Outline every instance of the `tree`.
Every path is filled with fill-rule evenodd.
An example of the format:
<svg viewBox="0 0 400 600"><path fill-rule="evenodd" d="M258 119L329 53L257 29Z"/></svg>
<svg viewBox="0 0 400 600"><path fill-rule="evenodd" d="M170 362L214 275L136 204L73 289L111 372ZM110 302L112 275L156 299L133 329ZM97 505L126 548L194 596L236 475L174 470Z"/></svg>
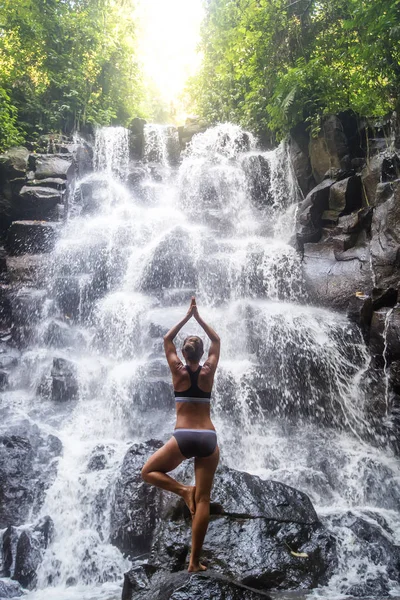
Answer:
<svg viewBox="0 0 400 600"><path fill-rule="evenodd" d="M380 116L397 107L400 78L400 0L208 0L203 26L201 46L204 56L201 72L190 83L190 92L200 115L211 122L233 120L260 133L270 129L280 138L292 127L305 119L312 129L316 128L324 115L349 109L366 116Z"/></svg>

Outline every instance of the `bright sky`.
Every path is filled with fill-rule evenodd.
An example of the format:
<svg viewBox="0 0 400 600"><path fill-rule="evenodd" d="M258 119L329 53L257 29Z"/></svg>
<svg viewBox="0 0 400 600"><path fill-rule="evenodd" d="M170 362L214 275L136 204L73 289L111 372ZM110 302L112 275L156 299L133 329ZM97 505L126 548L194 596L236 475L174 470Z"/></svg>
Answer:
<svg viewBox="0 0 400 600"><path fill-rule="evenodd" d="M201 59L196 50L199 41L201 20L203 15L202 0L140 0L139 14L141 26L141 31L139 56L143 64L146 77L155 83L162 97L168 104L172 101L176 101L183 89L187 79L198 68Z"/></svg>

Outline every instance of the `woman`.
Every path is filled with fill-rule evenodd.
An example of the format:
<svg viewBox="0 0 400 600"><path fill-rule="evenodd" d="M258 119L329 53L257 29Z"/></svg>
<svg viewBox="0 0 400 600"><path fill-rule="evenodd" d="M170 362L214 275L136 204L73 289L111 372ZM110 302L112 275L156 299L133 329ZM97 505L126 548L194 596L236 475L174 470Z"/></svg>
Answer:
<svg viewBox="0 0 400 600"><path fill-rule="evenodd" d="M220 352L220 338L212 328L203 321L198 312L195 300L192 296L191 304L186 316L164 336L164 347L166 356L172 375L176 404L176 423L173 437L160 449L151 456L142 469L142 477L148 483L175 493L184 499L192 515L192 545L188 572L196 572L207 569L200 562L200 554L209 522L210 496L214 475L219 459L219 452L216 433L210 417L210 397ZM194 316L211 341L208 358L201 367L199 363L204 351L202 340L196 336L190 336L185 339L182 350L186 365L179 359L173 340L184 325ZM195 457L195 486L185 486L166 474L175 469L183 460Z"/></svg>

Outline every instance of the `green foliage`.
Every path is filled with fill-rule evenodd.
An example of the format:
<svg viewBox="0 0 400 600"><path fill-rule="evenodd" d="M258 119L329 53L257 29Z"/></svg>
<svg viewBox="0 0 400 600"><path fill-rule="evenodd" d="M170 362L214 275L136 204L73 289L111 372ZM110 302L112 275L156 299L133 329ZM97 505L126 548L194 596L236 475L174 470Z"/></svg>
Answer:
<svg viewBox="0 0 400 600"><path fill-rule="evenodd" d="M204 57L201 72L189 83L189 89L198 114L209 121L234 120L258 132L274 131L278 138L284 136L291 127L304 120L308 122L312 131L317 130L322 116L350 109L365 116L381 116L396 107L400 82L400 0L207 0L205 20L203 26L201 47Z"/></svg>
<svg viewBox="0 0 400 600"><path fill-rule="evenodd" d="M114 121L125 124L137 111L141 97L141 79L135 55L136 44L133 0L0 0L0 85L9 99L10 122L15 127L17 118L19 129L30 135L52 130L71 131L88 123L109 124ZM7 144L6 138L0 133L0 143Z"/></svg>
<svg viewBox="0 0 400 600"><path fill-rule="evenodd" d="M0 152L3 152L7 148L21 143L23 139L21 133L16 124L17 116L16 108L12 105L9 97L6 91L0 87Z"/></svg>

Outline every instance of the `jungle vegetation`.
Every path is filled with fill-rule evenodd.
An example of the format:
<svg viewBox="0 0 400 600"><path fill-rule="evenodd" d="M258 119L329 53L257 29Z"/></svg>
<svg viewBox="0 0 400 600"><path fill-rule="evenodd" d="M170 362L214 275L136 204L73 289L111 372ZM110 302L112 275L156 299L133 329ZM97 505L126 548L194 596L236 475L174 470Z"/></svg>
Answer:
<svg viewBox="0 0 400 600"><path fill-rule="evenodd" d="M123 125L134 115L138 115L142 89L140 71L136 58L136 45L134 0L0 0L0 149L22 142L25 137L32 137L43 132L60 131L70 132L91 123L108 124L113 121Z"/></svg>
<svg viewBox="0 0 400 600"><path fill-rule="evenodd" d="M371 117L384 115L398 107L400 84L400 0L205 0L206 14L202 30L201 49L204 56L201 72L190 82L189 90L197 111L207 122L235 121L257 132L270 130L280 139L296 124L306 121L310 131L317 130L324 115L350 110L358 114Z"/></svg>

